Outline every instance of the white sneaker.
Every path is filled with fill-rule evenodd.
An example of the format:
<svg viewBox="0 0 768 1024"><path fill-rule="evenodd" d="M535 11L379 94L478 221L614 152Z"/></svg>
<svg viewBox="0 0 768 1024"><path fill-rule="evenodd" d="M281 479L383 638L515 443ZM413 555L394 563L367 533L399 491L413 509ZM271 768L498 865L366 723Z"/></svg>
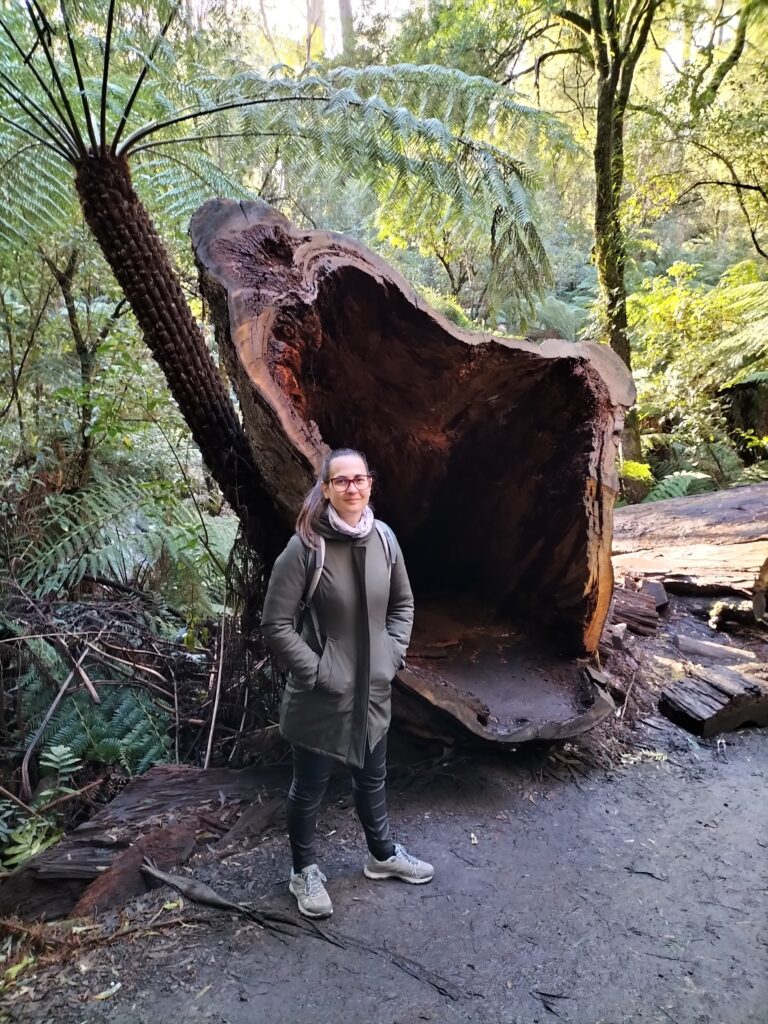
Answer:
<svg viewBox="0 0 768 1024"><path fill-rule="evenodd" d="M302 869L299 874L292 871L288 890L296 897L300 914L313 918L330 916L333 912L332 902L323 884L327 880L325 875L321 872L317 864L312 864Z"/></svg>
<svg viewBox="0 0 768 1024"><path fill-rule="evenodd" d="M366 877L377 880L381 879L396 878L411 884L422 884L430 882L434 876L434 869L432 865L417 858L409 853L400 844L395 844L395 854L384 861L379 861L370 853L364 864L363 870Z"/></svg>

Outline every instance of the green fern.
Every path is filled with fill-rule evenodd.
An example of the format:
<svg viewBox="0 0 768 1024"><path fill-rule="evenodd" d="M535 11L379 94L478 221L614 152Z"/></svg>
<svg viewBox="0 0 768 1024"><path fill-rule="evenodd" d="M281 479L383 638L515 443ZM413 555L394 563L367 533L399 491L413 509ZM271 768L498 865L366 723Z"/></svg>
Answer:
<svg viewBox="0 0 768 1024"><path fill-rule="evenodd" d="M65 745L58 744L50 746L42 752L39 761L41 768L57 774L59 781L65 780L82 768L82 761L74 753L71 748Z"/></svg>
<svg viewBox="0 0 768 1024"><path fill-rule="evenodd" d="M133 773L144 771L152 763L167 760L171 749L171 741L168 731L170 718L166 709L160 708L141 690L134 687L109 687L111 700L95 706L87 693L78 692L65 701L46 729L45 740L51 746L64 746L70 749L73 756L84 760L105 763L119 763Z"/></svg>
<svg viewBox="0 0 768 1024"><path fill-rule="evenodd" d="M688 471L678 471L663 479L653 487L649 494L642 500L646 503L692 495L716 489L714 481L707 474Z"/></svg>
<svg viewBox="0 0 768 1024"><path fill-rule="evenodd" d="M96 705L85 690L67 694L47 725L42 736L41 770L56 775L58 786L68 780L86 762L121 764L132 772L143 771L152 763L168 760L171 749L171 739L168 733L172 710L167 703L151 699L146 692L127 683L123 685L97 686L102 703ZM17 684L21 714L27 737L32 735L50 706L53 697L69 671L57 656L44 653L48 643L40 638L20 636L19 640ZM41 673L38 666L45 660L57 671ZM15 624L12 635L16 635L21 631Z"/></svg>
<svg viewBox="0 0 768 1024"><path fill-rule="evenodd" d="M30 817L10 832L6 845L2 852L2 867L7 868L13 868L53 845L61 838L62 831L55 829L48 819L39 817Z"/></svg>
<svg viewBox="0 0 768 1024"><path fill-rule="evenodd" d="M755 483L768 482L768 460L763 460L744 468L740 478L740 482L746 482Z"/></svg>
<svg viewBox="0 0 768 1024"><path fill-rule="evenodd" d="M184 19L186 7L171 0L154 0L151 18L134 18L130 7L101 0L67 0L45 12L54 39L60 41L54 64L33 18L21 4L4 10L5 32L0 32L0 69L14 85L0 92L0 159L11 172L2 174L0 244L27 250L39 239L57 235L73 212L72 169L88 151L102 146L130 160L136 186L164 227L179 230L181 220L204 199L223 194L245 199L252 195L246 181L267 179L279 162L280 191L344 188L351 179L362 181L381 201L405 204L411 232L449 217L468 233L489 237L492 225L498 256L492 273L509 276L508 287L519 292L538 286L549 271L531 197L536 182L521 155L533 149L542 133L564 146L569 140L563 127L490 79L432 65L373 66L360 69L309 66L298 74L283 65L264 75L236 58L216 59L216 71L195 62L184 48L185 32L158 31L158 25ZM71 97L69 117L62 116L42 84L55 77L54 95ZM225 139L233 174L224 174L217 160L218 148ZM135 90L138 72L149 77ZM114 13L108 34L105 20Z"/></svg>
<svg viewBox="0 0 768 1024"><path fill-rule="evenodd" d="M234 517L211 517L190 509L168 491L130 479L114 480L105 479L75 493L49 496L35 533L19 556L17 570L21 584L39 598L74 588L86 576L109 579L136 587L139 576L173 604L179 604L193 614L209 613L223 600L224 570L237 529Z"/></svg>
<svg viewBox="0 0 768 1024"><path fill-rule="evenodd" d="M536 304L534 322L538 327L555 332L557 336L565 340L576 341L579 334L583 328L587 318L586 312L582 307L562 301L553 295L548 295Z"/></svg>

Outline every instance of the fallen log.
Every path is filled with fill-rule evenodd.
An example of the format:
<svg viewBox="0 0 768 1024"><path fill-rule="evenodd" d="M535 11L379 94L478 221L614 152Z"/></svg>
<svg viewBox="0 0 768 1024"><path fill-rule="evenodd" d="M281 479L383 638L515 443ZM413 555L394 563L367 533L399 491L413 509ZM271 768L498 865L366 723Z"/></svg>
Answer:
<svg viewBox="0 0 768 1024"><path fill-rule="evenodd" d="M563 663L554 674L560 699L547 692L546 672L528 669L538 652L582 655L596 650L612 597L611 523L618 483L615 469L616 439L635 392L627 369L607 346L550 339L540 344L462 331L426 305L394 270L361 244L329 232L300 231L263 204L217 201L206 204L193 218L191 233L203 293L213 317L219 350L238 396L253 455L288 532L327 446L352 445L365 451L374 471L376 512L394 527L404 550L416 596L419 631L413 646L423 652L439 643L457 641L427 667L414 655L396 681L399 689L440 710L475 734L506 743L584 728L605 712L597 690L584 685L578 665ZM468 665L482 627L487 649L503 654ZM446 615L465 620L446 630Z"/></svg>
<svg viewBox="0 0 768 1024"><path fill-rule="evenodd" d="M759 662L759 657L754 652L719 642L703 641L679 633L674 639L675 644L682 654L699 659L715 660L721 662Z"/></svg>
<svg viewBox="0 0 768 1024"><path fill-rule="evenodd" d="M758 577L768 552L768 484L756 484L688 497L641 504L617 509L614 517L613 562L615 572L659 580L672 592L686 594L735 594L750 597L761 588ZM764 589L768 580L768 569L764 569L766 577L762 585Z"/></svg>
<svg viewBox="0 0 768 1024"><path fill-rule="evenodd" d="M145 857L151 857L158 866L165 869L182 864L188 859L195 845L195 824L187 823L167 828L157 829L139 838L115 858L108 869L89 885L71 911L73 917L94 915L98 912L122 906L134 896L147 890L145 877L142 873L142 864Z"/></svg>

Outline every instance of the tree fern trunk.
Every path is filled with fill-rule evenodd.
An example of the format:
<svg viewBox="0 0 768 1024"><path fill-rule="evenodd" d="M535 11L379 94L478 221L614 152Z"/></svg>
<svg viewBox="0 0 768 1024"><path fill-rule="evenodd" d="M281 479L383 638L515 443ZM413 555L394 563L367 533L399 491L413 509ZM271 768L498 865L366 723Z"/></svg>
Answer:
<svg viewBox="0 0 768 1024"><path fill-rule="evenodd" d="M272 499L266 493L243 430L206 345L204 337L187 302L171 260L148 213L135 192L126 162L120 158L91 156L79 166L75 180L84 216L129 302L151 352L162 369L172 393L211 472L229 503L243 522L250 541L270 562L284 539L284 528L279 523Z"/></svg>

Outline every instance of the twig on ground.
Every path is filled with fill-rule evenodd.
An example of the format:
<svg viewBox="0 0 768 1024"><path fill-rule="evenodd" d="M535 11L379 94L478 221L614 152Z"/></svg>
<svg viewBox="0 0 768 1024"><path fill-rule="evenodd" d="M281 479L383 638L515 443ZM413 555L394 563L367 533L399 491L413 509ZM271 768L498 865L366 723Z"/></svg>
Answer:
<svg viewBox="0 0 768 1024"><path fill-rule="evenodd" d="M28 814L39 817L41 816L40 812L31 807L4 787L0 785L0 794L15 803L20 807Z"/></svg>
<svg viewBox="0 0 768 1024"><path fill-rule="evenodd" d="M660 881L669 881L668 877L658 875L649 870L641 869L637 869L629 865L625 865L625 870L635 874L646 875Z"/></svg>
<svg viewBox="0 0 768 1024"><path fill-rule="evenodd" d="M630 695L634 686L637 673L636 668L633 673L625 695L624 701L621 708L617 711L616 718L622 719L628 706Z"/></svg>
<svg viewBox="0 0 768 1024"><path fill-rule="evenodd" d="M141 867L142 871L172 886L192 901L236 912L254 921L265 929L289 936L302 931L315 935L343 949L342 943L332 937L314 921L302 919L298 921L278 911L262 910L254 910L246 905L233 901L221 896L208 885L191 878L186 878L161 871L149 858L145 858Z"/></svg>

